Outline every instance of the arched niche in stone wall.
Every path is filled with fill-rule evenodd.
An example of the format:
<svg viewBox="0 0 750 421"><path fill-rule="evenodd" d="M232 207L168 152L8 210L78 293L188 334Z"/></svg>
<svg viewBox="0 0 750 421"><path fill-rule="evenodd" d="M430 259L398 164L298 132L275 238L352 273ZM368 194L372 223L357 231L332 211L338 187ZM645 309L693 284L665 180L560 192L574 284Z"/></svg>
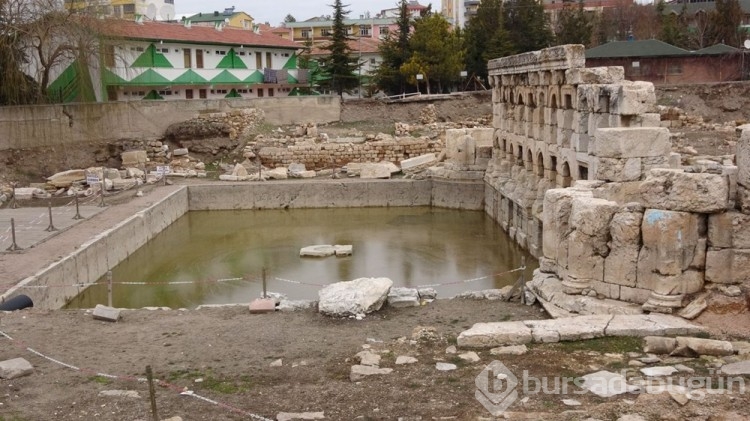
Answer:
<svg viewBox="0 0 750 421"><path fill-rule="evenodd" d="M543 178L544 176L545 167L544 162L544 157L541 151L540 150L537 154L537 158L535 164L535 172L538 177Z"/></svg>
<svg viewBox="0 0 750 421"><path fill-rule="evenodd" d="M557 157L553 155L550 155L550 170L549 181L555 183L557 183Z"/></svg>
<svg viewBox="0 0 750 421"><path fill-rule="evenodd" d="M570 174L570 167L567 161L564 161L561 167L561 170L560 175L562 179L560 183L558 183L561 187L565 188L571 186L571 182L572 180Z"/></svg>

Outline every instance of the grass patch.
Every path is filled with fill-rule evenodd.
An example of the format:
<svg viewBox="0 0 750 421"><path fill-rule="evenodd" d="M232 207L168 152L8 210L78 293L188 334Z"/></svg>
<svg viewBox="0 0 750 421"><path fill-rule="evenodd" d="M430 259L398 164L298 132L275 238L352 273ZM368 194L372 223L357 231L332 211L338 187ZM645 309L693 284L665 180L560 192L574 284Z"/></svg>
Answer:
<svg viewBox="0 0 750 421"><path fill-rule="evenodd" d="M642 339L634 337L606 337L577 341L567 341L557 343L551 346L564 352L581 351L595 351L603 353L614 353L641 352L642 348Z"/></svg>
<svg viewBox="0 0 750 421"><path fill-rule="evenodd" d="M459 368L461 368L465 367L468 363L468 362L455 355L450 357L449 362L455 365Z"/></svg>
<svg viewBox="0 0 750 421"><path fill-rule="evenodd" d="M194 370L177 370L169 374L168 379L171 382L178 380L189 380L199 387L204 390L209 390L223 394L232 394L245 392L250 390L254 383L252 377L248 375L243 375L236 379L228 379L216 376L211 371L204 373ZM195 383L195 379L202 379L201 382Z"/></svg>
<svg viewBox="0 0 750 421"><path fill-rule="evenodd" d="M26 421L27 419L17 414L12 414L14 415L0 415L0 421Z"/></svg>
<svg viewBox="0 0 750 421"><path fill-rule="evenodd" d="M101 376L96 375L98 376L90 376L88 380L96 383L104 385L108 385L112 383L114 381L110 378ZM0 421L2 421L1 417Z"/></svg>

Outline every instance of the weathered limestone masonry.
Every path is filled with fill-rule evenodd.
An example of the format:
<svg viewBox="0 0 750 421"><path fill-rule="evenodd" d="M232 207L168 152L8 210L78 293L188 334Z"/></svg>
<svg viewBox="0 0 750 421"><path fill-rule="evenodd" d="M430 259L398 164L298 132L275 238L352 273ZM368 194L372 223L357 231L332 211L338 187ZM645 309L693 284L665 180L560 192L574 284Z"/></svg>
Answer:
<svg viewBox="0 0 750 421"><path fill-rule="evenodd" d="M559 299L564 295L590 295L642 304L645 310L668 312L683 306L685 295L702 291L705 282L732 283L750 281L750 218L737 210L750 214L750 201L737 192L750 184L750 160L750 132L743 135L745 151L738 147L738 167L707 162L681 169L679 155L671 153L670 131L661 127L656 111L654 88L652 83L624 81L621 67L585 68L583 45L567 45L490 61L489 66L494 108L494 152L486 176L486 210L515 240L540 259L540 270L531 286L543 299L568 303L577 301ZM564 308L577 313L581 308Z"/></svg>
<svg viewBox="0 0 750 421"><path fill-rule="evenodd" d="M406 159L430 153L439 153L443 148L440 142L425 137L415 138L410 137L396 138L389 136L382 136L385 138L365 142L363 138L344 138L324 143L306 142L290 146L266 147L261 148L258 155L261 157L263 164L271 167L284 166L294 163L301 163L310 169L321 169L345 165L351 162L362 163L384 161L398 163Z"/></svg>

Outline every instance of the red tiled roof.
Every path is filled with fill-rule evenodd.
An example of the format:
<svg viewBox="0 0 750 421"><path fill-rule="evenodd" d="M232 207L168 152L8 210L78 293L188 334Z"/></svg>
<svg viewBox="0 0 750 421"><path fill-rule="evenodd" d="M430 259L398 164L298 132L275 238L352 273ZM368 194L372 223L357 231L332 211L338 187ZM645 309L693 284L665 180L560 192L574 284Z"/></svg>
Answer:
<svg viewBox="0 0 750 421"><path fill-rule="evenodd" d="M380 42L378 40L370 38L361 38L357 39L352 39L347 42L352 52L356 54L360 52L365 53L377 53ZM327 50L322 48L328 44L328 40L323 42L317 43L313 46L311 53L312 56L323 56L331 53Z"/></svg>
<svg viewBox="0 0 750 421"><path fill-rule="evenodd" d="M227 45L236 45L300 49L299 45L290 40L284 39L268 31L257 33L249 30L226 27L219 31L212 27L201 26L195 25L189 28L180 23L149 22L138 23L131 21L113 19L107 22L106 29L109 35L130 39L154 41L173 41L191 43Z"/></svg>

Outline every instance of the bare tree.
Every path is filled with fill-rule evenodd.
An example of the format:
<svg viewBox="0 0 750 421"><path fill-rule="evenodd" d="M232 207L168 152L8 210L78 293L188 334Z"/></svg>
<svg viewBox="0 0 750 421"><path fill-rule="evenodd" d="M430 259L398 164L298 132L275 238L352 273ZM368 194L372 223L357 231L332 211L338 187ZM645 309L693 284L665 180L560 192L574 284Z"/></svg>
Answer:
<svg viewBox="0 0 750 421"><path fill-rule="evenodd" d="M43 102L45 98L49 101L48 90L54 76L72 64L76 64L80 71L75 74L82 78L89 77L89 69L97 60L104 21L92 18L84 13L77 13L63 9L59 0L0 0L1 13L0 22L0 32L4 37L4 45L0 47L16 51L18 59L6 65L12 66L31 77L34 83L24 85L26 89L31 84L34 89L33 102ZM15 90L12 85L3 89Z"/></svg>

